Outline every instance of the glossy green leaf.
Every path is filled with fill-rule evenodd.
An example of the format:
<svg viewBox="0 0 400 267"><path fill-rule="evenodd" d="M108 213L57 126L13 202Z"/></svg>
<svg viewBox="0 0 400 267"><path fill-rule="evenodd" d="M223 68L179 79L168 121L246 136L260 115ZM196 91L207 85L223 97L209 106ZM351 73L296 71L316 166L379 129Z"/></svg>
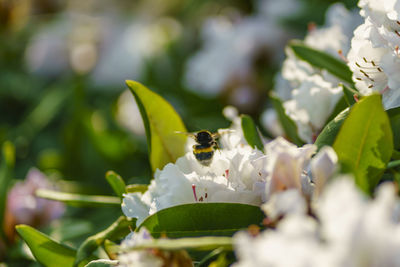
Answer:
<svg viewBox="0 0 400 267"><path fill-rule="evenodd" d="M86 195L69 193L56 191L45 189L38 189L36 192L36 196L47 199L63 202L70 205L83 206L93 206L116 205L120 205L122 200L118 197L111 196L93 195Z"/></svg>
<svg viewBox="0 0 400 267"><path fill-rule="evenodd" d="M324 146L332 146L339 131L344 121L347 117L350 111L349 107L340 113L332 120L326 125L318 136L314 144L318 147L318 150L322 148Z"/></svg>
<svg viewBox="0 0 400 267"><path fill-rule="evenodd" d="M55 241L48 236L27 225L17 225L16 229L21 238L26 242L35 258L38 262L47 267L72 267L75 259L76 251L68 246L61 244Z"/></svg>
<svg viewBox="0 0 400 267"><path fill-rule="evenodd" d="M388 116L384 110L382 104L381 95L374 94L369 96L365 97L353 106L348 117L344 122L333 146L345 171L352 172L355 176L357 185L366 193L371 193L379 181L392 154L393 148L393 137Z"/></svg>
<svg viewBox="0 0 400 267"><path fill-rule="evenodd" d="M264 150L264 147L259 133L255 124L253 120L250 116L246 115L241 115L241 125L244 135L245 138L248 144L254 148L257 148L262 151Z"/></svg>
<svg viewBox="0 0 400 267"><path fill-rule="evenodd" d="M99 260L95 260L88 263L85 267L107 267L118 266L118 261L116 260L111 260L101 259Z"/></svg>
<svg viewBox="0 0 400 267"><path fill-rule="evenodd" d="M280 99L274 96L270 96L270 98L273 104L274 108L277 113L280 122L285 133L287 138L294 143L299 146L303 145L303 141L298 137L297 131L297 127L294 121L286 114L282 103Z"/></svg>
<svg viewBox="0 0 400 267"><path fill-rule="evenodd" d="M130 232L131 227L135 225L136 220L132 220L128 219L124 216L122 216L105 230L94 235L86 239L81 245L78 249L74 266L76 266L90 258L92 254L97 248L103 244L105 240L115 240L117 241L128 235Z"/></svg>
<svg viewBox="0 0 400 267"><path fill-rule="evenodd" d="M351 71L344 61L340 60L333 56L324 52L310 47L301 42L297 41L293 41L289 43L289 46L294 52L297 57L307 62L316 68L325 69L333 75L346 82L353 85L352 77L352 73Z"/></svg>
<svg viewBox="0 0 400 267"><path fill-rule="evenodd" d="M169 237L193 237L210 235L213 236L230 236L235 232L254 224L259 226L264 218L264 214L259 207L244 204L230 203L196 203L194 204L185 204L161 210L147 218L139 227L145 227L150 231L153 236L158 237L163 234Z"/></svg>
<svg viewBox="0 0 400 267"><path fill-rule="evenodd" d="M7 190L8 192L10 182L12 178L12 172L14 167L15 161L15 148L11 142L7 141L3 143L2 150L2 154L0 168L0 232L2 231L5 212L6 203L7 199Z"/></svg>
<svg viewBox="0 0 400 267"><path fill-rule="evenodd" d="M162 169L167 163L176 161L176 159L184 154L184 149L187 137L184 135L175 133L178 131L183 132L187 131L179 115L169 103L160 96L139 83L134 81L126 81L127 86L130 88L135 98L142 116L145 126L149 152L150 154L150 162L153 172L157 169Z"/></svg>
<svg viewBox="0 0 400 267"><path fill-rule="evenodd" d="M124 193L126 193L126 186L124 181L121 176L116 173L112 171L108 171L106 174L106 179L116 194L121 198L122 198Z"/></svg>
<svg viewBox="0 0 400 267"><path fill-rule="evenodd" d="M395 149L400 149L400 107L396 107L398 108L395 108L387 110L387 113L389 117L392 130L393 134L394 146Z"/></svg>

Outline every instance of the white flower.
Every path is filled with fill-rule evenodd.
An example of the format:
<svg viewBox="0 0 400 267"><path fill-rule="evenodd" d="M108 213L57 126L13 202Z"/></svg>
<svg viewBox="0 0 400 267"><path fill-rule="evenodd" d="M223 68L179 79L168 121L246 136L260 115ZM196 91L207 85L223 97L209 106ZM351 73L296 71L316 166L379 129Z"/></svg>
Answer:
<svg viewBox="0 0 400 267"><path fill-rule="evenodd" d="M265 199L267 202L261 207L270 219L276 219L287 214L298 213L305 213L309 202L314 202L322 191L325 185L335 173L337 166L337 156L333 149L329 147L325 147L311 159L311 157L316 150L316 146L312 145L306 145L299 148L280 137L266 145L266 157L265 162L261 162L264 166L264 171L260 174L266 177ZM253 165L258 164L262 159L258 159L253 162ZM308 175L306 171L311 168L311 175ZM263 167L255 166L256 170ZM314 188L316 184L316 191Z"/></svg>
<svg viewBox="0 0 400 267"><path fill-rule="evenodd" d="M292 215L293 214L305 214L307 211L307 205L305 199L300 191L295 189L290 189L285 191L273 194L270 198L266 203L262 205L262 210L273 220L277 219L281 216L288 214Z"/></svg>
<svg viewBox="0 0 400 267"><path fill-rule="evenodd" d="M27 48L25 56L28 69L33 73L45 76L57 76L64 72L68 72L72 69L81 74L90 71L94 66L97 60L97 51L94 43L97 42L99 30L103 25L103 20L96 20L92 17L83 14L78 12L63 12L53 21L37 31L36 35L34 35Z"/></svg>
<svg viewBox="0 0 400 267"><path fill-rule="evenodd" d="M286 101L284 105L286 112L297 124L299 137L309 143L313 143L337 104L343 93L340 87L332 87L332 84L325 82L318 74L304 79L299 88L296 88L292 93L292 100Z"/></svg>
<svg viewBox="0 0 400 267"><path fill-rule="evenodd" d="M316 214L318 221L302 213L289 214L280 222L275 230L266 230L256 237L252 237L243 232L234 235L235 250L239 261L235 266L321 266L335 267L346 266L353 266L357 267L370 266L374 267L383 266L400 266L400 256L398 252L400 248L400 234L399 213L400 203L393 184L388 183L382 185L378 188L376 198L371 200L364 196L354 183L354 179L347 177L341 177L329 184L316 205Z"/></svg>
<svg viewBox="0 0 400 267"><path fill-rule="evenodd" d="M107 85L120 85L123 80L130 79L140 79L144 73L146 66L146 62L153 57L162 54L166 45L177 38L181 32L181 26L175 19L168 17L161 17L157 19L143 17L139 17L128 24L122 23L108 25L108 31L104 33L106 38L103 42L102 49L99 56L99 63L96 67L91 77L94 83L102 86Z"/></svg>
<svg viewBox="0 0 400 267"><path fill-rule="evenodd" d="M400 10L400 6L397 0L387 0L383 1L371 0L363 0L358 3L361 8L361 13L365 18L365 22L356 29L352 42L352 47L348 55L349 65L353 72L353 80L355 81L357 89L363 94L369 94L373 91L379 91L383 96L383 104L386 109L392 108L400 106L400 80L398 76L398 72L400 68L399 47L400 43L400 22L398 19L398 13Z"/></svg>
<svg viewBox="0 0 400 267"><path fill-rule="evenodd" d="M299 137L304 141L308 143L313 143L337 104L343 93L339 86L340 80L326 71L315 68L305 61L298 59L291 49L286 49L286 53L287 57L283 63L282 71L276 78L276 83L275 90L284 102L284 107L286 112L297 125ZM345 55L350 48L350 42L353 30L361 22L361 18L355 11L347 11L345 7L341 4L336 4L331 6L327 12L327 21L324 27L311 30L305 38L304 43L313 48L326 52L340 59ZM267 130L270 126L264 126Z"/></svg>
<svg viewBox="0 0 400 267"><path fill-rule="evenodd" d="M267 108L261 115L261 125L271 134L275 137L284 135L284 131L282 126L279 120L278 116L274 108Z"/></svg>
<svg viewBox="0 0 400 267"><path fill-rule="evenodd" d="M190 58L187 64L187 71L185 75L185 82L188 88L199 94L215 96L219 94L227 87L228 83L233 81L241 84L243 88L251 87L249 81L249 77L252 73L254 68L253 63L260 52L266 52L274 59L280 59L282 56L282 49L288 37L288 32L279 25L279 21L284 17L288 17L298 12L301 2L294 0L275 1L269 0L258 0L255 5L256 12L253 15L237 19L233 22L226 18L222 17L210 18L203 25L202 32L203 48ZM240 90L244 93L249 90Z"/></svg>
<svg viewBox="0 0 400 267"><path fill-rule="evenodd" d="M335 152L332 147L324 146L319 152L311 161L310 165L312 174L312 179L315 185L315 192L314 192L317 196L320 195L325 185L328 181L334 174L337 170L338 158Z"/></svg>
<svg viewBox="0 0 400 267"><path fill-rule="evenodd" d="M354 11L348 11L342 4L338 3L330 7L327 12L327 17L326 26L311 30L304 39L305 44L318 50L321 50L332 55L340 59L339 51L341 51L344 56L350 48L350 43L353 31L362 21L360 16ZM293 88L299 87L305 78L314 74L322 75L322 77L332 83L332 87L336 87L340 81L325 71L321 72L321 71L313 67L305 61L297 59L293 52L289 49L286 50L287 57L283 63L282 74L283 78L287 80ZM277 91L279 92L280 88L276 87Z"/></svg>
<svg viewBox="0 0 400 267"><path fill-rule="evenodd" d="M219 143L220 143L222 148L228 149L232 149L240 146L249 145L245 139L241 124L241 119L239 116L238 110L232 106L226 106L223 110L223 114L225 118L231 121L232 123L228 129L222 129L218 130L219 135L220 135L219 139Z"/></svg>
<svg viewBox="0 0 400 267"><path fill-rule="evenodd" d="M247 80L248 73L252 71L252 64L253 58L259 51L267 46L271 47L275 45L271 40L275 41L282 39L279 35L282 33L276 27L272 27L261 17L254 16L252 17L247 17L234 24L223 18L216 18L208 19L204 25L202 35L205 43L203 49L190 58L187 65L187 72L185 77L185 81L189 89L204 95L217 95L224 89L230 79Z"/></svg>
<svg viewBox="0 0 400 267"><path fill-rule="evenodd" d="M296 145L290 143L280 136L274 140L266 144L265 147L267 158L266 170L267 176L267 184L266 193L267 197L274 193L294 188L302 192L303 185L302 184L302 177L305 165L316 150L315 145L306 145L299 149Z"/></svg>
<svg viewBox="0 0 400 267"><path fill-rule="evenodd" d="M201 202L219 202L242 203L253 205L260 205L262 201L262 196L264 193L260 188L259 183L265 183L258 170L250 163L256 159L263 156L262 152L248 146L244 146L233 149L221 149L216 151L212 162L210 166L206 167L200 164L195 158L192 152L188 152L185 156L179 158L175 164L170 163L165 166L163 170L157 170L154 179L151 183L147 192L143 194L135 193L125 194L122 206L122 209L126 216L131 217L138 218L137 225L141 224L146 217L160 210L170 207L182 204Z"/></svg>
<svg viewBox="0 0 400 267"><path fill-rule="evenodd" d="M370 94L373 90L380 91L384 90L387 85L387 76L380 67L381 57L389 51L384 47L375 47L371 41L372 36L375 35L379 36L374 27L369 21L361 25L355 30L353 39L352 40L352 47L348 55L349 65L350 68L353 72L353 78L356 83L357 89L363 94Z"/></svg>
<svg viewBox="0 0 400 267"><path fill-rule="evenodd" d="M398 219L395 215L397 214L399 206L399 202L395 192L393 184L383 184L378 188L376 200L368 201L356 187L353 181L348 179L340 179L331 185L323 196L318 207L318 217L320 218L322 226L322 234L328 241L330 253L334 253L336 257L335 263L345 266L365 266L366 262L370 266L400 266L400 258L398 251L400 248L400 227Z"/></svg>
<svg viewBox="0 0 400 267"><path fill-rule="evenodd" d="M278 226L276 230L268 230L255 237L250 237L247 233L241 232L237 233L234 237L234 246L236 255L239 261L232 266L236 267L269 266L273 267L286 266L296 267L299 266L312 266L316 256L316 252L319 246L317 238L317 222L310 218L304 216L292 215L284 219Z"/></svg>
<svg viewBox="0 0 400 267"><path fill-rule="evenodd" d="M118 265L116 266L123 267L130 267L134 266L143 267L155 267L159 266L159 267L163 266L163 262L162 258L158 257L152 253L148 250L133 250L129 251L129 249L139 245L143 244L152 239L151 235L145 228L141 228L138 233L133 232L128 235L121 244L121 249L123 252L118 255Z"/></svg>

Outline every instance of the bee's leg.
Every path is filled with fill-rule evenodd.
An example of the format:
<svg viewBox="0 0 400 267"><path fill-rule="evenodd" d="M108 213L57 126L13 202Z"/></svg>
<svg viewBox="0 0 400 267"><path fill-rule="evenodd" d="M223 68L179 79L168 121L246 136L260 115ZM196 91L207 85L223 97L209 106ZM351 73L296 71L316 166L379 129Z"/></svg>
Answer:
<svg viewBox="0 0 400 267"><path fill-rule="evenodd" d="M217 142L215 141L213 142L213 146L217 151L218 149L219 153L221 153L220 148Z"/></svg>

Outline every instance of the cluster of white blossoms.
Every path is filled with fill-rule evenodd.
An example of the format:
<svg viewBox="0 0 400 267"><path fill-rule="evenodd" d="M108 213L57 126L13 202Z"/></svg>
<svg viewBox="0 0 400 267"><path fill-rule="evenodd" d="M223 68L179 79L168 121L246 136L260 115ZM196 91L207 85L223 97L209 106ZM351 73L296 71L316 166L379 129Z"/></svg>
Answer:
<svg viewBox="0 0 400 267"><path fill-rule="evenodd" d="M200 202L219 202L242 203L256 205L261 205L263 192L262 189L254 188L256 181L263 182L257 171L251 163L254 160L263 156L262 152L247 146L230 149L221 149L215 152L211 165L207 167L200 164L195 158L192 152L186 153L183 157L179 158L175 164L171 163L167 164L161 171L157 170L153 179L148 189L143 195L139 193L132 193L125 195L122 206L122 209L126 216L137 218L138 226L148 216L160 210L177 205Z"/></svg>
<svg viewBox="0 0 400 267"><path fill-rule="evenodd" d="M281 28L278 22L282 17L286 17L296 13L300 5L300 1L294 0L275 1L269 0L255 1L256 11L254 15L240 18L233 22L224 17L209 18L204 24L202 31L202 37L204 44L202 49L189 59L187 66L187 70L185 79L187 87L197 93L205 95L217 95L226 88L228 83L234 81L244 86L248 85L248 78L253 71L252 65L256 55L263 51L267 51L272 57L281 56L280 52L282 47L288 38L288 33Z"/></svg>
<svg viewBox="0 0 400 267"><path fill-rule="evenodd" d="M153 239L149 232L145 228L141 228L138 232L133 232L128 235L121 244L121 252L118 256L118 265L116 265L120 267L139 266L150 266L159 267L163 266L163 262L161 258L157 257L154 253L146 250L128 251L135 246L142 245L149 241L153 240Z"/></svg>
<svg viewBox="0 0 400 267"><path fill-rule="evenodd" d="M181 26L178 21L170 17L162 17L149 14L145 16L138 16L133 20L128 21L124 18L93 10L79 11L72 9L59 14L53 21L39 29L28 45L25 56L28 69L33 73L45 76L56 77L62 73L72 71L81 74L90 74L91 81L95 84L101 86L120 86L124 80L129 78L139 79L143 76L148 60L163 53L166 46L181 35Z"/></svg>
<svg viewBox="0 0 400 267"><path fill-rule="evenodd" d="M290 49L286 50L287 57L283 63L281 74L277 74L275 89L276 94L284 103L285 112L297 125L299 137L304 141L311 144L322 129L343 94L342 90L339 86L339 80L326 71L315 68L305 61L298 59ZM335 4L330 7L327 12L325 26L320 28L311 28L304 41L306 45L325 52L340 59L347 55L350 48L350 43L355 27L362 23L361 18L356 11L349 11L341 4ZM276 122L277 118L272 109L267 109L263 116L263 125L273 134L282 134Z"/></svg>
<svg viewBox="0 0 400 267"><path fill-rule="evenodd" d="M186 251L165 251L154 248L144 249L136 249L139 247L150 243L154 240L148 230L143 227L138 231L130 233L123 241L120 246L121 250L118 254L118 260L114 261L117 267L151 267L174 266L183 266L181 267L193 266L192 261Z"/></svg>
<svg viewBox="0 0 400 267"><path fill-rule="evenodd" d="M254 237L245 232L235 234L235 250L239 261L233 266L237 267L254 266L326 266L330 267L343 266L400 266L400 256L398 252L400 248L400 203L394 185L390 183L385 183L378 188L375 200L369 200L356 186L353 180L348 177L342 177L336 179L326 187L320 198L314 204L316 218L308 216L305 212L290 213L285 216L275 229L269 229Z"/></svg>
<svg viewBox="0 0 400 267"><path fill-rule="evenodd" d="M361 0L358 4L361 9L360 13L365 19L364 23L355 30L351 45L351 49L348 55L348 64L353 72L353 78L356 84L357 89L363 94L368 94L374 91L380 92L383 96L383 103L386 109L392 108L400 106L400 79L398 74L400 70L399 45L400 45L400 2L395 0Z"/></svg>
<svg viewBox="0 0 400 267"><path fill-rule="evenodd" d="M280 137L270 142L265 145L265 154L260 150L253 148L244 141L241 129L220 129L221 139L221 148L215 151L212 162L209 166L203 166L196 159L191 150L174 163L169 163L161 170L157 170L148 190L144 193L130 193L124 195L122 210L127 217L137 218L137 225L141 224L148 216L160 210L182 204L209 202L241 203L258 206L266 202L271 217L285 214L287 210L296 209L290 203L284 208L275 205L277 195L285 191L292 190L308 201L312 199L322 185L333 175L337 161L336 153L330 148L324 148L311 160L312 155L316 152L316 145L306 145L299 148ZM234 118L233 127L238 123ZM311 169L309 176L307 169ZM292 204L297 206L297 202Z"/></svg>

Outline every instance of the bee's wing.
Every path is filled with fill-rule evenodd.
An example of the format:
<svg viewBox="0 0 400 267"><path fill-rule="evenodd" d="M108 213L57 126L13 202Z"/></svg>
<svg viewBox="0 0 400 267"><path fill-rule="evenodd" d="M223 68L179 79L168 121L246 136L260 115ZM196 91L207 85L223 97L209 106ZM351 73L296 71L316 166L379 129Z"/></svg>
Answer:
<svg viewBox="0 0 400 267"><path fill-rule="evenodd" d="M218 132L212 134L212 137L215 138L219 138L221 135L226 134L233 133L237 131L231 129L227 129L225 130L221 130L218 134Z"/></svg>
<svg viewBox="0 0 400 267"><path fill-rule="evenodd" d="M196 134L195 133L183 132L179 131L175 131L174 133L187 135L188 136L192 138L195 138L196 136Z"/></svg>

